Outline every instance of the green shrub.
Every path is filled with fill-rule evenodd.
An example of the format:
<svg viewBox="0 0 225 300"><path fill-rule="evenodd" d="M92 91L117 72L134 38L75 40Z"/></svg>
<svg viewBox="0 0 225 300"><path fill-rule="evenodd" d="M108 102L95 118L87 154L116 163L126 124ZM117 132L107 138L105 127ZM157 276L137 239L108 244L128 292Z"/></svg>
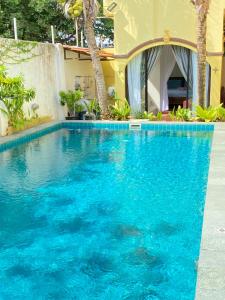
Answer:
<svg viewBox="0 0 225 300"><path fill-rule="evenodd" d="M218 118L218 107L216 108L209 106L211 107L205 108L200 107L202 106L197 106L196 109L196 116L197 120L204 122L215 122Z"/></svg>
<svg viewBox="0 0 225 300"><path fill-rule="evenodd" d="M162 121L163 116L162 112L158 112L156 116L156 118L158 121Z"/></svg>
<svg viewBox="0 0 225 300"><path fill-rule="evenodd" d="M186 108L181 108L181 106L179 106L176 112L176 120L181 121L190 121L192 116L192 113L190 109Z"/></svg>
<svg viewBox="0 0 225 300"><path fill-rule="evenodd" d="M171 121L175 121L176 119L176 112L174 107L172 111L169 111L169 114L168 114Z"/></svg>
<svg viewBox="0 0 225 300"><path fill-rule="evenodd" d="M138 111L140 112L136 112L134 115L135 119L148 119L148 114L145 110L144 112Z"/></svg>
<svg viewBox="0 0 225 300"><path fill-rule="evenodd" d="M172 121L190 121L192 118L192 113L190 109L186 108L181 108L181 105L180 107L179 105L177 110L174 108L172 112L169 112L169 116Z"/></svg>
<svg viewBox="0 0 225 300"><path fill-rule="evenodd" d="M130 106L127 100L125 99L115 99L115 101L114 105L111 105L110 110L112 117L116 119L117 120L127 120L130 114L131 110Z"/></svg>
<svg viewBox="0 0 225 300"><path fill-rule="evenodd" d="M95 99L90 100L87 104L87 102L85 102L85 106L88 113L91 114L92 114L92 113L96 115L96 114L100 113L101 109L100 111L100 107L98 101Z"/></svg>
<svg viewBox="0 0 225 300"><path fill-rule="evenodd" d="M224 122L225 120L225 108L221 105L223 104L219 105L216 109L217 115L217 120L220 121Z"/></svg>
<svg viewBox="0 0 225 300"><path fill-rule="evenodd" d="M0 108L3 113L7 115L8 119L8 125L17 128L15 127L21 126L25 119L25 117L23 109L23 105L27 102L33 101L31 100L35 98L35 91L32 89L26 89L24 85L24 80L22 76L10 77L8 75L5 67L0 65L0 100L5 106Z"/></svg>
<svg viewBox="0 0 225 300"><path fill-rule="evenodd" d="M145 111L146 112L138 112L135 114L135 118L138 119L147 119L151 121L161 121L162 119L162 112L157 112L159 113L155 114L152 112L149 113Z"/></svg>
<svg viewBox="0 0 225 300"><path fill-rule="evenodd" d="M59 96L60 94L60 101L62 106L67 105L68 110L70 114L75 114L75 112L81 112L83 108L83 106L82 105L78 103L83 97L84 95L83 91L79 90L72 91L70 90L68 91L60 91Z"/></svg>

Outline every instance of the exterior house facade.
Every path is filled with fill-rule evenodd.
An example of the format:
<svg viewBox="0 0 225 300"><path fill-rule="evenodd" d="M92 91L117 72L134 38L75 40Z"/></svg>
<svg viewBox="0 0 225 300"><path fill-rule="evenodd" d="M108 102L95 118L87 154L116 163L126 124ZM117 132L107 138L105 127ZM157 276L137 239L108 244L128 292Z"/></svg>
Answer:
<svg viewBox="0 0 225 300"><path fill-rule="evenodd" d="M114 54L115 60L115 90L119 97L127 97L126 89L127 84L127 68L130 62L136 58L139 54L143 53L147 50L159 47L162 49L169 46L190 50L195 55L197 51L196 39L196 12L194 6L189 0L104 0L105 15L114 18L115 34L115 50ZM220 97L222 82L223 56L224 54L224 18L225 0L211 1L208 17L207 32L207 61L210 68L210 72L208 76L209 92L209 99L208 104L217 105L220 103ZM155 105L160 109L160 86L161 82L160 75L160 66L156 64L148 82L150 95L149 96L156 99ZM164 53L164 61L169 59L168 53ZM196 77L192 80L196 81Z"/></svg>

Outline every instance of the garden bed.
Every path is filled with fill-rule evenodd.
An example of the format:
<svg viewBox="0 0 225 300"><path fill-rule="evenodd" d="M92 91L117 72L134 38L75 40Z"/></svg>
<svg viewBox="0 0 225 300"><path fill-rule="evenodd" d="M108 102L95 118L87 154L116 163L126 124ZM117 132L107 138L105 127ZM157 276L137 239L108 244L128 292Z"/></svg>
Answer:
<svg viewBox="0 0 225 300"><path fill-rule="evenodd" d="M9 127L7 131L7 135L10 135L23 131L37 126L40 125L51 122L52 120L53 119L49 116L43 116L45 117L40 117L31 119L29 120L25 120L20 126L16 128L12 127Z"/></svg>

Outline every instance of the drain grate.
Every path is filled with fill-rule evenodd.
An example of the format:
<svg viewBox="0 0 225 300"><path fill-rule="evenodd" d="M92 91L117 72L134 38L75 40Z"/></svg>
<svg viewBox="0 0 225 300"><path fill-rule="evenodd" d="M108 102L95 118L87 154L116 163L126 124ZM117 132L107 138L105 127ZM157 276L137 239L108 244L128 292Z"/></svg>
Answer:
<svg viewBox="0 0 225 300"><path fill-rule="evenodd" d="M132 130L141 130L141 123L130 123L129 125L129 129Z"/></svg>

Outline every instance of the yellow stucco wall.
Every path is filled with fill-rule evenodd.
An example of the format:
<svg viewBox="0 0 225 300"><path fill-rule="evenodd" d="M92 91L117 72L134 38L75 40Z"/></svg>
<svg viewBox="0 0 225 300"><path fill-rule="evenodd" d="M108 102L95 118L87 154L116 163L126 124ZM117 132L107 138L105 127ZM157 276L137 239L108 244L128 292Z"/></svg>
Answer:
<svg viewBox="0 0 225 300"><path fill-rule="evenodd" d="M169 31L170 36L176 38L184 39L192 43L196 43L196 15L194 7L189 0L122 0L117 0L118 5L115 11L115 54L127 54L130 50L147 41L162 37L165 35L165 31ZM225 5L223 0L210 1L211 2L208 20L207 50L210 52L219 52L223 51L222 39L223 37L223 18Z"/></svg>
<svg viewBox="0 0 225 300"><path fill-rule="evenodd" d="M86 77L89 76L94 83L94 75L91 60L86 57L82 57L87 59L85 60L79 60L77 54L70 51L66 51L65 67L66 87L69 91L69 89L73 90L75 86L75 80L76 76ZM114 61L112 60L102 61L103 70L105 77L107 91L110 86L115 86L115 82ZM95 84L93 84L90 93L90 97L94 99L97 95L96 96L96 91Z"/></svg>
<svg viewBox="0 0 225 300"><path fill-rule="evenodd" d="M115 73L114 69L115 61L102 61L103 70L105 77L106 85L107 89L112 86L115 86Z"/></svg>
<svg viewBox="0 0 225 300"><path fill-rule="evenodd" d="M196 13L193 4L188 0L116 0L117 6L113 11L115 27L115 54L117 58L115 62L115 85L117 93L121 97L125 97L125 68L128 62L136 55L146 49L152 47L159 45L165 45L172 44L186 47L196 51ZM223 26L224 18L225 0L215 0L211 2L208 18L207 31L207 50L208 54L207 59L210 64L212 69L211 84L211 104L215 105L220 102L220 94L222 71L223 35ZM113 1L109 0L105 0L104 4L106 8ZM165 42L163 38L171 38Z"/></svg>

